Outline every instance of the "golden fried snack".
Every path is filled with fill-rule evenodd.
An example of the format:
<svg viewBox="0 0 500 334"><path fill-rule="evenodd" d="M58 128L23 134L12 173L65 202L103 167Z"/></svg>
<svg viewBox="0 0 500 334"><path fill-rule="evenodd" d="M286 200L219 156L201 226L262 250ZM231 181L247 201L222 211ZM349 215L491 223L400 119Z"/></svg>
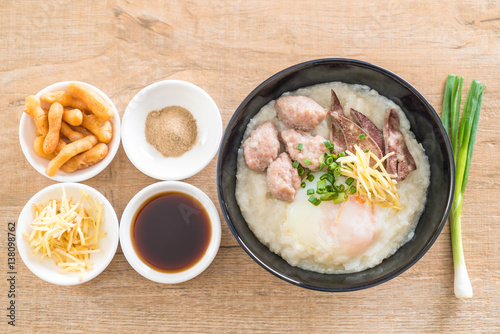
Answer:
<svg viewBox="0 0 500 334"><path fill-rule="evenodd" d="M73 142L80 139L84 138L87 135L77 131L74 131L67 123L63 122L62 122L60 131L61 131L62 134L71 141Z"/></svg>
<svg viewBox="0 0 500 334"><path fill-rule="evenodd" d="M44 136L39 136L35 139L34 144L34 150L37 155L45 159L51 160L52 159L61 151L63 147L67 145L60 137L55 150L53 153L47 154L43 151Z"/></svg>
<svg viewBox="0 0 500 334"><path fill-rule="evenodd" d="M63 111L63 106L56 102L51 105L48 114L49 131L45 137L43 146L43 150L45 154L49 154L54 152L56 147L59 140L60 131L62 119Z"/></svg>
<svg viewBox="0 0 500 334"><path fill-rule="evenodd" d="M66 163L61 166L61 170L67 173L71 173L77 170L89 167L99 162L105 158L108 153L108 146L103 143L99 143L93 147L89 150L71 158Z"/></svg>
<svg viewBox="0 0 500 334"><path fill-rule="evenodd" d="M68 85L68 90L70 93L84 101L90 110L98 117L104 120L107 120L113 117L113 112L111 107L104 98L99 95L98 93L88 86L77 82L73 82Z"/></svg>
<svg viewBox="0 0 500 334"><path fill-rule="evenodd" d="M60 138L56 147L55 152L54 150L55 156L57 156L64 147L68 145L67 144L62 138Z"/></svg>
<svg viewBox="0 0 500 334"><path fill-rule="evenodd" d="M82 117L82 112L80 109L72 108L66 108L65 106L62 120L69 124L73 126L77 126L81 125L83 116Z"/></svg>
<svg viewBox="0 0 500 334"><path fill-rule="evenodd" d="M36 154L41 157L49 160L53 159L56 155L55 153L46 154L43 149L43 145L45 137L46 136L37 136L34 142L33 147Z"/></svg>
<svg viewBox="0 0 500 334"><path fill-rule="evenodd" d="M112 125L110 122L97 117L93 114L89 114L83 113L83 117L82 126L87 129L91 131L93 134L97 136L100 142L107 143L111 141L113 133Z"/></svg>
<svg viewBox="0 0 500 334"><path fill-rule="evenodd" d="M46 172L47 176L54 176L63 164L73 157L92 148L98 141L95 136L91 135L92 136L87 136L74 142L68 144L61 150L57 156L50 161L47 167Z"/></svg>
<svg viewBox="0 0 500 334"><path fill-rule="evenodd" d="M73 129L73 131L79 132L83 134L84 136L91 135L92 135L92 132L82 126L71 126L71 129Z"/></svg>
<svg viewBox="0 0 500 334"><path fill-rule="evenodd" d="M78 109L82 111L88 109L87 105L81 100L75 97L69 93L64 91L55 91L51 92L46 92L42 94L41 99L46 102L51 103L57 102L64 106Z"/></svg>
<svg viewBox="0 0 500 334"><path fill-rule="evenodd" d="M44 136L48 133L49 127L47 117L47 115L41 107L39 98L33 95L29 95L25 100L25 109L24 111L34 119L39 135Z"/></svg>

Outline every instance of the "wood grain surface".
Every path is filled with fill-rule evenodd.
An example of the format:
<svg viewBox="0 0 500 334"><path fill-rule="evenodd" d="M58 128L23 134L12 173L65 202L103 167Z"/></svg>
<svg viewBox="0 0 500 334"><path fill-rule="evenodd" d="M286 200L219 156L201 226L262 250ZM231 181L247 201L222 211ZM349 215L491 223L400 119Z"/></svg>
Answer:
<svg viewBox="0 0 500 334"><path fill-rule="evenodd" d="M0 4L0 100L2 125L0 140L0 278L0 332L40 333L65 333L244 332L436 333L465 332L500 333L500 178L499 165L500 121L500 3L494 0L346 1L183 1L142 0L70 1L3 0ZM159 80L178 79L189 81L205 89L219 105L225 127L240 102L261 82L276 72L299 62L324 57L344 57L368 61L393 71L412 83L440 113L444 83L449 72L465 76L467 87L474 77L487 85L462 217L465 254L474 292L472 300L459 300L454 297L452 256L448 223L430 250L417 264L395 279L367 290L348 293L324 293L306 290L284 282L265 271L241 249L222 220L222 246L212 265L199 277L182 284L164 285L151 282L134 271L119 248L109 267L99 276L86 284L70 287L57 286L44 282L32 274L17 255L17 276L15 289L16 327L8 326L9 286L7 280L7 223L16 221L23 206L35 193L54 182L37 173L26 160L19 145L18 128L25 97L55 82L78 79L101 89L115 102L121 116L132 97L145 86ZM100 190L113 205L119 218L130 199L141 189L157 181L137 171L121 148L113 161L101 174L83 183ZM218 207L214 159L202 172L186 180L206 192Z"/></svg>

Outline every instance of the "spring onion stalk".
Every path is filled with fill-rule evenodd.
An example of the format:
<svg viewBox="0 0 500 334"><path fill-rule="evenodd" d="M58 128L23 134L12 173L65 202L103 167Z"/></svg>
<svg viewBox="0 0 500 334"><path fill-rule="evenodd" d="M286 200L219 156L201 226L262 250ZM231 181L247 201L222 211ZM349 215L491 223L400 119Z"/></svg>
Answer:
<svg viewBox="0 0 500 334"><path fill-rule="evenodd" d="M449 75L446 82L443 104L442 120L446 130L451 140L454 155L456 170L455 191L450 216L450 225L452 244L454 268L454 290L456 298L471 298L473 294L472 288L466 267L462 243L461 224L461 214L465 189L467 182L477 130L483 93L485 86L476 80L472 81L463 109L461 120L459 122L462 90L464 78L453 75Z"/></svg>

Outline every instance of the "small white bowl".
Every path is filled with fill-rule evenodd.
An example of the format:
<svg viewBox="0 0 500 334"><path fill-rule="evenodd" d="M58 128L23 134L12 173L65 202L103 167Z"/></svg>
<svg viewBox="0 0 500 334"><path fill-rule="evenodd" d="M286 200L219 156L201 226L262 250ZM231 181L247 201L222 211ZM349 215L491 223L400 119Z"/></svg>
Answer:
<svg viewBox="0 0 500 334"><path fill-rule="evenodd" d="M82 83L92 88L102 96L111 106L113 110L114 116L109 120L113 126L113 137L108 146L108 154L102 161L88 168L78 170L72 173L66 173L60 170L52 178L45 173L49 161L38 156L34 151L33 144L36 137L36 125L32 118L24 112L22 113L19 129L19 137L22 150L27 160L39 173L52 180L62 182L80 182L92 178L106 168L113 159L116 154L120 144L120 119L119 114L115 106L108 96L104 94L100 89L88 84ZM67 88L68 84L75 81L64 81L48 86L36 94L39 99L44 92L53 91L58 91L62 90L68 92ZM41 107L48 109L50 104L41 100Z"/></svg>
<svg viewBox="0 0 500 334"><path fill-rule="evenodd" d="M200 274L211 264L217 253L220 245L221 237L221 228L220 219L216 207L208 196L198 188L187 183L175 181L164 181L155 183L143 189L133 197L127 205L123 213L120 223L120 241L122 250L127 260L134 269L140 274L146 278L159 283L170 283L168 284L180 283L192 279ZM184 271L176 273L165 273L155 270L143 262L138 256L132 244L131 235L131 227L137 210L149 199L157 194L171 191L185 193L197 199L205 209L209 216L211 224L211 237L210 242L206 251L202 258L193 266Z"/></svg>
<svg viewBox="0 0 500 334"><path fill-rule="evenodd" d="M19 217L16 229L16 238L18 251L23 261L33 274L50 283L61 285L77 285L88 281L96 277L108 266L115 254L118 245L119 237L119 229L117 216L112 206L106 198L97 190L89 186L78 183L57 183L43 189L33 196L25 205ZM35 218L34 213L33 204L44 204L53 199L61 199L63 187L65 189L67 197L72 197L74 202L82 198L80 191L82 188L88 196L96 199L104 205L104 221L100 228L107 234L99 240L99 246L101 252L90 255L90 261L94 263L93 269L85 271L82 281L80 272L73 272L59 273L60 269L52 259L46 258L40 263L41 253L34 255L28 241L23 237L23 233L30 233L31 229L30 224ZM85 199L81 201L87 209L89 206Z"/></svg>
<svg viewBox="0 0 500 334"><path fill-rule="evenodd" d="M218 149L222 134L222 122L220 112L215 102L204 90L193 84L184 81L174 80L167 80L154 83L146 87L133 97L125 111L122 122L122 143L127 156L137 169L150 177L162 180L179 180L187 178L201 171L214 157ZM192 149L179 157L167 158L146 141L145 124L147 116L151 111L160 110L169 106L180 106L190 111L196 121L198 134L197 140Z"/></svg>

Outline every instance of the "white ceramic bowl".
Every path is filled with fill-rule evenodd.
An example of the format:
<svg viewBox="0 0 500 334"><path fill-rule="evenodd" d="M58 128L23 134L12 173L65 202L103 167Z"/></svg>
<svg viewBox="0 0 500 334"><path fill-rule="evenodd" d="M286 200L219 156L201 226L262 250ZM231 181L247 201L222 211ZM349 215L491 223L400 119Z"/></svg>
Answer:
<svg viewBox="0 0 500 334"><path fill-rule="evenodd" d="M206 194L196 187L183 182L173 181L165 181L153 184L143 189L132 198L124 210L120 223L120 239L122 251L130 264L137 272L146 278L159 283L180 283L191 279L202 273L211 263L217 254L220 245L221 235L221 228L219 215L213 203ZM145 201L157 194L170 191L179 192L187 194L193 197L199 201L208 213L211 224L211 239L207 249L203 257L193 266L184 271L176 273L165 273L157 271L150 267L141 260L136 253L132 244L131 235L131 228L135 214Z"/></svg>
<svg viewBox="0 0 500 334"><path fill-rule="evenodd" d="M115 254L118 245L119 237L119 229L117 216L112 206L109 202L100 192L89 186L78 183L57 183L43 189L33 196L25 205L19 217L16 229L16 239L19 253L23 261L33 274L48 282L59 285L74 285L86 282L96 277L108 266ZM104 205L104 221L100 228L107 234L99 240L99 247L102 251L91 255L90 259L94 264L92 269L84 272L82 281L80 272L75 272L59 273L60 269L52 259L46 258L40 263L41 253L35 255L27 240L23 237L23 233L30 233L31 229L30 225L34 218L34 213L33 204L43 204L52 199L61 199L63 187L65 189L67 197L72 197L74 202L82 198L80 191L82 188L88 196L96 199ZM84 207L89 207L85 199L83 201Z"/></svg>
<svg viewBox="0 0 500 334"><path fill-rule="evenodd" d="M114 115L110 120L113 126L113 137L111 141L108 145L109 150L107 156L101 161L93 166L70 173L66 173L60 170L52 177L48 176L45 172L49 161L38 156L33 149L33 144L36 137L36 127L35 123L31 117L25 113L22 114L19 129L19 137L22 150L29 163L41 174L53 180L61 182L80 182L92 178L106 168L115 156L120 144L120 119L119 114L115 106L108 96L107 96L100 90L92 85L86 84L100 94L112 107ZM76 81L64 81L48 86L36 94L39 99L44 92L53 91L58 91L63 90L67 92L68 83ZM45 101L41 101L42 107L48 109L51 105Z"/></svg>
<svg viewBox="0 0 500 334"><path fill-rule="evenodd" d="M122 141L124 149L128 157L135 167L148 176L162 180L179 180L187 178L201 171L214 157L218 149L222 134L222 122L219 110L212 98L202 89L195 85L184 81L174 80L166 80L149 85L136 94L128 105L123 116L122 124ZM196 143L191 150L178 157L172 158L166 158L150 144L146 141L145 130L145 123L147 115L152 111L162 109L169 106L180 106L190 111L196 120L198 135Z"/></svg>

